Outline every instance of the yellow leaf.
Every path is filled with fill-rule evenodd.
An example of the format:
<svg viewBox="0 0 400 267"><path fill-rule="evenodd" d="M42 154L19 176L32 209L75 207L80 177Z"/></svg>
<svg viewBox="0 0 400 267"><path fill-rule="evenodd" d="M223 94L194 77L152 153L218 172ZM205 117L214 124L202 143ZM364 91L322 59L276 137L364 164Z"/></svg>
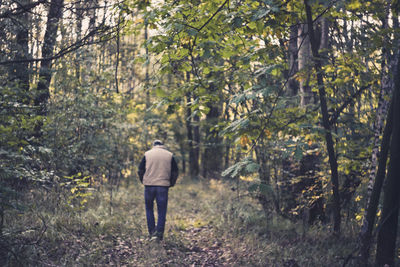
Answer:
<svg viewBox="0 0 400 267"><path fill-rule="evenodd" d="M357 1L354 2L349 4L348 5L348 9L352 10L359 9L361 7L361 3Z"/></svg>
<svg viewBox="0 0 400 267"><path fill-rule="evenodd" d="M267 138L271 138L272 134L271 133L268 129L264 129L266 130L264 131L267 137Z"/></svg>
<svg viewBox="0 0 400 267"><path fill-rule="evenodd" d="M144 19L143 18L139 18L135 20L136 25L137 24L145 22L144 21Z"/></svg>
<svg viewBox="0 0 400 267"><path fill-rule="evenodd" d="M246 145L250 144L250 142L249 138L245 135L244 135L240 138L240 142L241 146L245 147Z"/></svg>

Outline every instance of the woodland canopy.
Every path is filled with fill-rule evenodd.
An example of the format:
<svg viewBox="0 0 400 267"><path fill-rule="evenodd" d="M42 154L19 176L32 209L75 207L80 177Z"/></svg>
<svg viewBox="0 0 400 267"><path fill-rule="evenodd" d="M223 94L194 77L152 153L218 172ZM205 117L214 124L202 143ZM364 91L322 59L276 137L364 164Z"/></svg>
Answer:
<svg viewBox="0 0 400 267"><path fill-rule="evenodd" d="M159 0L0 0L0 172L0 264L6 266L87 265L176 266L395 266L400 265L397 241L400 197L400 2L396 0ZM142 186L137 178L137 168L141 158L155 139L161 139L176 156L181 174L176 187L172 188L165 241L159 245L146 242Z"/></svg>

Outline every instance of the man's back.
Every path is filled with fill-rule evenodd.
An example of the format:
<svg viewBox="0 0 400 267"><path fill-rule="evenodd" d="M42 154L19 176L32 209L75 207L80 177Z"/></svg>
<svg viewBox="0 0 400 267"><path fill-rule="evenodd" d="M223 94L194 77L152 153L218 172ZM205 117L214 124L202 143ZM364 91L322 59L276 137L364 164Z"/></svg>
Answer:
<svg viewBox="0 0 400 267"><path fill-rule="evenodd" d="M139 166L138 172L140 180L145 186L145 200L147 224L150 238L156 237L158 240L162 240L164 232L168 200L168 191L170 187L175 185L178 174L178 168L172 153L165 149L161 141L155 140L153 143L153 148L145 153ZM154 199L157 202L158 218L157 226L155 226L154 209L153 211Z"/></svg>
<svg viewBox="0 0 400 267"><path fill-rule="evenodd" d="M167 150L166 150L164 146L154 146L153 148L145 153L146 166L146 170L143 179L143 184L151 186L170 186L171 170L171 163L173 154Z"/></svg>

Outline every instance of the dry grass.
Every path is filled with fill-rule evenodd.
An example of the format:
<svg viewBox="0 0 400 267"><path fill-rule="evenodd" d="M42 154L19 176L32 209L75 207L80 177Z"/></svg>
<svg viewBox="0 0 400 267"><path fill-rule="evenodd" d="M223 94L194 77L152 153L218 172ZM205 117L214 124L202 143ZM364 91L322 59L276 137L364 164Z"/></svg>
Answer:
<svg viewBox="0 0 400 267"><path fill-rule="evenodd" d="M94 193L85 210L75 211L66 205L66 197L58 193L37 194L32 200L33 205L21 214L13 213L7 214L6 231L15 233L4 238L2 244L9 250L3 255L3 264L12 266L26 265L43 266L106 266L110 265L125 266L297 266L340 266L355 246L354 233L345 232L342 239L333 239L328 228L323 226L312 228L304 235L301 226L277 217L267 221L261 208L255 200L249 197L237 198L237 191L232 191L229 182L205 181L193 181L181 179L177 186L170 190L165 240L159 243L146 240L147 236L142 185L134 183L113 193L112 212L110 216L110 193L103 188ZM21 233L16 233L18 229L32 229Z"/></svg>

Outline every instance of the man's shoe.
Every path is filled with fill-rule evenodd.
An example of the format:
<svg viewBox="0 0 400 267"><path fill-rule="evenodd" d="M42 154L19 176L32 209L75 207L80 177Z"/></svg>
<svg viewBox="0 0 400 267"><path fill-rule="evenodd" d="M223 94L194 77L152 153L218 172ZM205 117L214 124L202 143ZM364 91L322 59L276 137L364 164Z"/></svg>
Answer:
<svg viewBox="0 0 400 267"><path fill-rule="evenodd" d="M160 239L156 236L154 235L150 237L149 240L150 241L157 241Z"/></svg>
<svg viewBox="0 0 400 267"><path fill-rule="evenodd" d="M163 239L163 233L159 232L156 232L155 235L158 240L158 241L162 241Z"/></svg>

